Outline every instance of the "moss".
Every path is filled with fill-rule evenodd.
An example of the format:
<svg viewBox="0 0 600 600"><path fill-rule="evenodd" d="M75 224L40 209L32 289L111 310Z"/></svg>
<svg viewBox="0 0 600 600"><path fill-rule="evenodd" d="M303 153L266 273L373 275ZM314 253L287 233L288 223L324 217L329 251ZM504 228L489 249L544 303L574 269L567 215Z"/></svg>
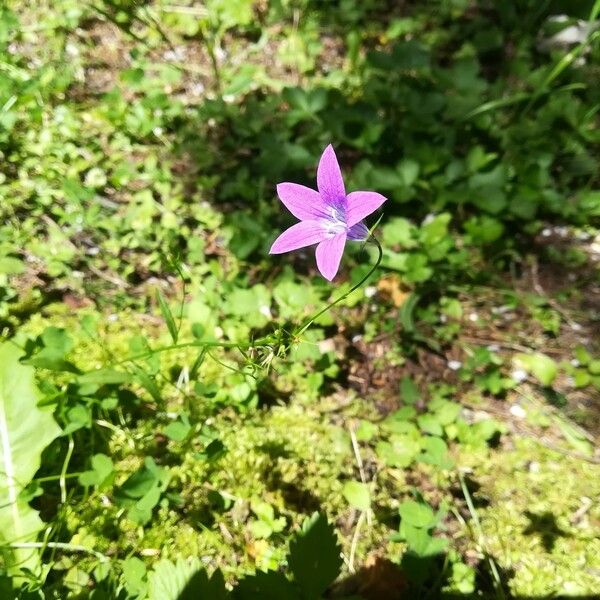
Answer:
<svg viewBox="0 0 600 600"><path fill-rule="evenodd" d="M595 500L600 496L600 466L553 452L530 439L515 439L514 450L491 454L476 467L474 476L482 487L474 497L490 503L485 507L478 509L487 548L509 579L511 592L516 596L545 596L557 594L590 594L600 589L600 507Z"/></svg>

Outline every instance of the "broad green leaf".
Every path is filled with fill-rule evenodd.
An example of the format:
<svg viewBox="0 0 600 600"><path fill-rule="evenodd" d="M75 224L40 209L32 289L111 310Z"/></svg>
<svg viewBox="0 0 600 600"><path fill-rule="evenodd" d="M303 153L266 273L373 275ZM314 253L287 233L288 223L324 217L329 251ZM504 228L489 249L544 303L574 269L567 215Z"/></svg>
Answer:
<svg viewBox="0 0 600 600"><path fill-rule="evenodd" d="M167 559L163 559L157 562L149 576L149 600L178 600L188 584L194 575L201 567L199 559L194 557L187 560L180 558L174 563Z"/></svg>
<svg viewBox="0 0 600 600"><path fill-rule="evenodd" d="M401 520L414 527L426 528L435 525L435 516L433 511L429 505L424 503L420 503L412 500L407 500L400 504L398 509Z"/></svg>
<svg viewBox="0 0 600 600"><path fill-rule="evenodd" d="M344 485L342 493L350 505L362 511L366 511L370 509L371 501L369 489L366 484L358 481L347 481Z"/></svg>
<svg viewBox="0 0 600 600"><path fill-rule="evenodd" d="M93 456L91 460L92 469L84 472L79 476L79 482L84 486L94 486L100 488L108 487L112 482L116 474L115 472L113 463L110 457L102 453L98 453Z"/></svg>
<svg viewBox="0 0 600 600"><path fill-rule="evenodd" d="M15 542L23 543L35 540L43 525L36 511L31 508L28 503L19 498L19 494L30 482L40 466L42 452L60 433L60 429L54 420L50 410L38 408L38 390L34 381L34 369L18 362L22 352L8 341L0 345L0 543L0 553L9 571L15 572L23 568L35 570L39 564L38 551L21 549L12 550L4 544Z"/></svg>
<svg viewBox="0 0 600 600"><path fill-rule="evenodd" d="M326 589L339 575L342 563L340 549L334 529L327 521L326 517L315 512L312 517L308 518L303 525L302 530L290 544L288 563L293 574L294 580L301 588L305 599L319 598Z"/></svg>
<svg viewBox="0 0 600 600"><path fill-rule="evenodd" d="M402 400L404 404L408 404L412 405L416 403L420 397L420 393L418 388L414 382L411 378L406 376L401 379L400 385L400 395Z"/></svg>
<svg viewBox="0 0 600 600"><path fill-rule="evenodd" d="M553 359L542 353L537 352L532 354L528 354L520 353L515 355L514 361L517 366L529 372L544 386L550 386L556 377L558 372L558 365Z"/></svg>

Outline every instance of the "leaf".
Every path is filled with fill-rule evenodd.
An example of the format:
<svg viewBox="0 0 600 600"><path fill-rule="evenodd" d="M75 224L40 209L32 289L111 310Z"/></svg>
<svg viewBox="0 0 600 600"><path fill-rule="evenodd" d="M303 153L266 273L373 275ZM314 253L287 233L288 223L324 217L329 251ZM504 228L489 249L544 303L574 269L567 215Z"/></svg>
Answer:
<svg viewBox="0 0 600 600"><path fill-rule="evenodd" d="M182 414L177 420L170 423L166 426L163 432L170 439L177 442L181 442L186 439L192 430L192 427L188 417L186 414Z"/></svg>
<svg viewBox="0 0 600 600"><path fill-rule="evenodd" d="M79 477L79 481L82 486L94 486L98 488L104 488L109 486L114 479L115 473L113 463L110 457L102 453L98 453L92 457L91 462L92 469L84 472Z"/></svg>
<svg viewBox="0 0 600 600"><path fill-rule="evenodd" d="M517 366L533 374L543 386L550 386L556 377L558 372L558 365L553 359L544 354L539 353L528 354L520 353L515 355L514 361Z"/></svg>
<svg viewBox="0 0 600 600"><path fill-rule="evenodd" d="M398 165L398 169L401 177L405 186L408 187L412 186L417 179L419 175L420 168L419 163L411 159L406 158L402 160Z"/></svg>
<svg viewBox="0 0 600 600"><path fill-rule="evenodd" d="M417 386L411 378L406 376L401 379L400 385L400 392L401 398L404 404L408 404L412 405L416 403L420 398L420 394L419 390Z"/></svg>
<svg viewBox="0 0 600 600"><path fill-rule="evenodd" d="M399 434L395 434L390 437L390 442L380 441L376 446L376 454L386 465L394 467L404 468L409 466L420 452L420 443L409 435Z"/></svg>
<svg viewBox="0 0 600 600"><path fill-rule="evenodd" d="M7 342L0 344L0 541L5 543L34 541L42 526L38 513L19 497L19 493L29 484L40 466L42 452L60 433L60 429L54 420L51 411L38 407L38 390L34 381L34 369L19 362L22 353L15 345ZM0 553L9 572L14 572L24 568L35 570L40 563L37 551L20 549L14 550L0 545Z"/></svg>
<svg viewBox="0 0 600 600"><path fill-rule="evenodd" d="M371 503L369 488L366 484L358 481L347 481L344 485L342 493L350 505L362 511L366 511L370 509Z"/></svg>
<svg viewBox="0 0 600 600"><path fill-rule="evenodd" d="M414 311L421 297L412 292L399 309L399 320L403 330L408 333L411 333L415 331L415 326L413 316Z"/></svg>
<svg viewBox="0 0 600 600"><path fill-rule="evenodd" d="M126 590L132 596L145 595L146 589L146 566L142 560L134 556L132 556L122 561L122 576Z"/></svg>
<svg viewBox="0 0 600 600"><path fill-rule="evenodd" d="M149 600L179 600L180 596L185 589L187 584L201 567L199 559L195 557L187 560L180 558L174 563L166 559L162 559L157 562L149 576L149 587L148 594Z"/></svg>
<svg viewBox="0 0 600 600"><path fill-rule="evenodd" d="M99 369L85 373L77 378L80 385L88 384L101 385L115 385L128 382L132 379L129 373L113 370L115 369L106 368L104 369Z"/></svg>
<svg viewBox="0 0 600 600"><path fill-rule="evenodd" d="M133 365L132 368L135 373L135 377L140 385L149 393L155 402L160 403L162 400L162 398L160 390L154 379L143 369L137 365Z"/></svg>
<svg viewBox="0 0 600 600"><path fill-rule="evenodd" d="M163 295L160 290L157 290L156 296L162 314L165 321L171 337L174 343L177 343L178 339L178 330L174 318L170 309Z"/></svg>
<svg viewBox="0 0 600 600"><path fill-rule="evenodd" d="M453 462L448 453L448 448L444 440L439 437L434 437L426 436L422 443L423 451L419 458L420 461L429 464L445 469L449 469L453 466Z"/></svg>
<svg viewBox="0 0 600 600"><path fill-rule="evenodd" d="M304 521L302 530L290 544L288 563L293 574L294 580L302 590L304 598L309 599L319 598L331 583L336 579L340 572L342 561L340 554L341 550L337 540L333 526L327 522L326 516L316 513Z"/></svg>
<svg viewBox="0 0 600 600"><path fill-rule="evenodd" d="M400 504L398 510L402 521L414 527L426 528L435 525L435 516L433 511L430 506L424 503L420 503L413 500L407 500Z"/></svg>
<svg viewBox="0 0 600 600"><path fill-rule="evenodd" d="M146 457L143 466L129 477L120 487L115 490L114 497L115 501L118 505L128 507L129 511L128 515L131 520L140 524L144 524L149 521L152 515L152 511L159 501L162 493L166 488L170 477L167 469L158 466L151 457Z"/></svg>

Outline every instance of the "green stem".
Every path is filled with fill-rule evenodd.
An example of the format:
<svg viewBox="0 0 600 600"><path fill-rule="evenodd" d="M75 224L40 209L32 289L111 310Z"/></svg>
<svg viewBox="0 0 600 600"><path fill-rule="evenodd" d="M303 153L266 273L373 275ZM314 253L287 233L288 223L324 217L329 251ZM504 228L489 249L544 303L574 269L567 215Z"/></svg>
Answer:
<svg viewBox="0 0 600 600"><path fill-rule="evenodd" d="M255 341L246 343L234 342L202 341L202 340L187 342L154 348L146 352L131 356L113 364L118 365L151 357L155 354L166 352L173 350L195 347L206 348L227 348L231 349L238 348L249 349L268 345L274 341L270 338L266 337Z"/></svg>
<svg viewBox="0 0 600 600"><path fill-rule="evenodd" d="M69 435L67 452L63 464L59 480L59 484L61 492L61 501L63 504L66 503L67 497L67 489L66 485L67 473L68 468L74 449L74 444L73 437Z"/></svg>
<svg viewBox="0 0 600 600"><path fill-rule="evenodd" d="M378 257L375 263L368 273L348 291L326 306L321 310L311 317L302 325L300 329L294 333L294 337L297 337L301 335L322 315L349 296L352 293L362 286L367 281L380 265L383 257L383 250L378 240L373 236L371 236L371 240L376 244L378 251Z"/></svg>
<svg viewBox="0 0 600 600"><path fill-rule="evenodd" d="M125 358L120 361L113 363L115 366L148 358L156 354L187 348L217 348L246 350L272 346L279 343L272 335L260 338L252 342L242 343L236 342L203 341L199 340L186 342L159 347ZM383 257L383 250L378 240L373 235L368 239L377 245L378 253L378 257L374 265L364 277L349 290L319 311L307 320L294 332L293 338L299 337L322 315L342 301L359 288L367 281L380 265Z"/></svg>
<svg viewBox="0 0 600 600"><path fill-rule="evenodd" d="M90 554L96 557L102 562L108 562L111 560L105 555L92 549L79 545L57 542L11 542L13 543L2 544L2 546L17 549L41 549L43 550L47 548L56 549L73 552Z"/></svg>

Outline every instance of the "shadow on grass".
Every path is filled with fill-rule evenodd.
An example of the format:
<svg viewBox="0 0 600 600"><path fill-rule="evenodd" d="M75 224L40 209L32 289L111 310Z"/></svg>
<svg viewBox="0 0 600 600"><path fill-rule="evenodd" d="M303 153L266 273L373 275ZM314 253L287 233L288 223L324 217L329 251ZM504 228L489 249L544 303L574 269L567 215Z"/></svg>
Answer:
<svg viewBox="0 0 600 600"><path fill-rule="evenodd" d="M492 574L487 556L478 564L475 579L471 584L477 591L468 593L445 592L449 578L449 564L445 555L440 554L435 556L421 557L406 554L400 566L386 558L378 557L368 561L357 572L338 581L331 588L327 597L332 599L393 600L404 600L408 598L416 600L467 600L484 599L507 600L556 600L568 598L578 600L600 600L600 593L583 595L557 595L553 594L534 596L512 595L507 585L514 575L512 570L504 571L494 563L497 576ZM468 582L464 580L463 585L467 586Z"/></svg>

